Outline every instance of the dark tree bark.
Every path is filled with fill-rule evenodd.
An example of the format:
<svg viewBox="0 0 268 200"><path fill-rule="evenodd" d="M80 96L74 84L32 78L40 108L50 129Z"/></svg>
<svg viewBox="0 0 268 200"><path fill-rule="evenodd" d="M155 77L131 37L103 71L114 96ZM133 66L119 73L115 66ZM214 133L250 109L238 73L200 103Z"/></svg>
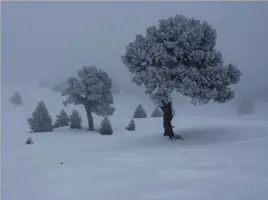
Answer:
<svg viewBox="0 0 268 200"><path fill-rule="evenodd" d="M92 113L91 108L90 106L85 105L85 107L87 115L88 123L88 127L89 131L94 131L94 125Z"/></svg>
<svg viewBox="0 0 268 200"><path fill-rule="evenodd" d="M170 102L166 104L163 104L163 106L161 108L163 112L163 122L164 132L164 136L169 136L170 139L173 139L174 137L173 127L171 122L173 118L172 107L172 103Z"/></svg>

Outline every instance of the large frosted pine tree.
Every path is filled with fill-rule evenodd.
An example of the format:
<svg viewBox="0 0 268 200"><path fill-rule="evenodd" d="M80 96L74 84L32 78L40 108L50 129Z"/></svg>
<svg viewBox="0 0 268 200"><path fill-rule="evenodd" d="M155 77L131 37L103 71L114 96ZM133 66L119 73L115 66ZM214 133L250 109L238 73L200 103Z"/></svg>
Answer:
<svg viewBox="0 0 268 200"><path fill-rule="evenodd" d="M78 72L77 77L69 77L67 85L63 90L61 95L69 97L64 101L64 105L68 104L73 103L77 105L83 105L86 111L88 120L88 124L89 130L94 131L94 126L92 113L102 116L111 115L115 112L115 108L110 106L113 104L113 98L111 90L112 85L112 81L110 77L109 77L107 73L93 66L84 66Z"/></svg>
<svg viewBox="0 0 268 200"><path fill-rule="evenodd" d="M224 64L221 53L215 48L217 36L216 31L205 21L202 22L193 18L187 18L181 15L177 15L169 18L159 20L158 26L151 26L147 28L146 35L137 35L134 41L128 44L125 54L122 58L125 65L133 76L133 82L139 86L144 85L146 93L159 105L163 112L163 119L164 135L168 136L172 139L174 135L171 122L173 117L172 110L172 102L171 95L174 90L186 96L190 97L193 104L205 104L212 100L216 102L223 103L233 98L234 94L230 86L239 82L241 74L240 70L233 64Z"/></svg>

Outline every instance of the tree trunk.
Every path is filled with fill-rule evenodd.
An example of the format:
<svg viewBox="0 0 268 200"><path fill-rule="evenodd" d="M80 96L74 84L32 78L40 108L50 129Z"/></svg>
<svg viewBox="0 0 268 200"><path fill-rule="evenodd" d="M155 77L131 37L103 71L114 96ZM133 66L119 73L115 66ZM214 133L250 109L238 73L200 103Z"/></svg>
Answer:
<svg viewBox="0 0 268 200"><path fill-rule="evenodd" d="M92 114L91 109L89 106L85 106L86 111L87 115L88 123L88 127L89 131L94 131L94 126Z"/></svg>
<svg viewBox="0 0 268 200"><path fill-rule="evenodd" d="M161 108L163 112L163 122L164 132L164 136L169 136L170 139L173 139L174 137L173 127L171 122L173 118L172 109L172 103L170 102L168 103L163 105Z"/></svg>

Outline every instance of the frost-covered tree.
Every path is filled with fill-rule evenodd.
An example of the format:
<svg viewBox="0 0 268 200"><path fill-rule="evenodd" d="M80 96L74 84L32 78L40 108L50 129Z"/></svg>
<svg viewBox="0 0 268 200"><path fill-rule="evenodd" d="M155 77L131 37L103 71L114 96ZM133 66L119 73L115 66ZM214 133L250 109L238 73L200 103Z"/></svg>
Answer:
<svg viewBox="0 0 268 200"><path fill-rule="evenodd" d="M122 58L124 64L133 75L133 82L139 86L144 85L145 91L161 108L163 112L163 124L165 131L164 135L168 136L172 139L174 135L171 122L172 120L172 102L171 95L174 90L191 98L193 104L205 104L212 100L221 103L228 101L234 97L234 91L232 91L230 86L239 82L241 74L240 70L233 64L224 64L221 53L215 49L217 36L216 31L206 21L202 22L193 18L187 18L181 15L175 16L160 20L158 25L147 28L146 35L137 35L134 41L128 44L125 54Z"/></svg>
<svg viewBox="0 0 268 200"><path fill-rule="evenodd" d="M27 120L29 124L30 128L33 132L51 132L52 130L52 118L51 118L47 109L45 105L44 101L40 101L37 106L33 113L32 112L32 116Z"/></svg>
<svg viewBox="0 0 268 200"><path fill-rule="evenodd" d="M19 93L17 92L15 92L10 99L9 102L15 105L22 105L22 99Z"/></svg>
<svg viewBox="0 0 268 200"><path fill-rule="evenodd" d="M133 118L146 118L147 117L147 113L146 112L140 103L136 108L133 115Z"/></svg>
<svg viewBox="0 0 268 200"><path fill-rule="evenodd" d="M79 114L79 113L75 108L72 112L72 115L71 113L69 120L70 118L70 128L73 129L82 129L82 124L81 126L82 120L82 119Z"/></svg>
<svg viewBox="0 0 268 200"><path fill-rule="evenodd" d="M86 66L78 71L77 78L71 76L68 80L67 86L63 89L62 94L63 96L67 95L68 97L64 104L65 105L72 103L79 105L79 104L84 106L87 114L89 130L94 130L94 127L92 113L102 116L108 115L112 115L116 109L110 105L113 104L113 96L111 90L112 85L112 81L110 77L109 77L107 73L93 66Z"/></svg>
<svg viewBox="0 0 268 200"><path fill-rule="evenodd" d="M153 112L152 111L151 117L154 117L152 118L157 117L163 117L163 113L157 106Z"/></svg>
<svg viewBox="0 0 268 200"><path fill-rule="evenodd" d="M134 119L131 119L127 127L125 128L129 131L134 131L136 127L135 124Z"/></svg>
<svg viewBox="0 0 268 200"><path fill-rule="evenodd" d="M56 116L56 120L53 126L55 128L66 126L69 126L69 121L70 121L69 117L63 108L60 112L60 114Z"/></svg>
<svg viewBox="0 0 268 200"><path fill-rule="evenodd" d="M101 123L101 127L99 131L101 133L99 134L106 135L111 135L113 134L113 130L110 122L107 116L105 116Z"/></svg>

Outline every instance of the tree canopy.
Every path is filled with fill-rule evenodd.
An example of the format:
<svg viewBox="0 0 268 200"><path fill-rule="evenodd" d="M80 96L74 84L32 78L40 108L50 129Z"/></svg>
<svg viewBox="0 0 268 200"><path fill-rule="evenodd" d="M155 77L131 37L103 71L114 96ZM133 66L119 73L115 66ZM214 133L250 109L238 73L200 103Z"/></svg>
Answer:
<svg viewBox="0 0 268 200"><path fill-rule="evenodd" d="M206 104L212 99L217 102L223 103L233 98L234 94L230 86L239 82L241 74L240 70L233 64L224 64L221 53L215 49L217 36L216 31L206 21L202 22L193 18L187 18L181 15L159 20L158 26L151 26L147 28L146 35L137 35L134 41L128 44L125 54L122 58L125 65L133 75L133 82L139 85L144 85L146 93L159 105L162 106L171 102L171 95L173 91L179 92L191 98L193 104Z"/></svg>
<svg viewBox="0 0 268 200"><path fill-rule="evenodd" d="M111 92L112 82L111 78L109 77L107 73L99 69L94 66L85 66L77 72L77 77L70 77L68 80L67 85L62 92L63 96L67 95L68 97L64 102L65 105L72 103L77 105L81 104L85 106L90 107L91 111L98 115L104 116L107 114L112 115L115 109L110 105L113 104L113 97Z"/></svg>

